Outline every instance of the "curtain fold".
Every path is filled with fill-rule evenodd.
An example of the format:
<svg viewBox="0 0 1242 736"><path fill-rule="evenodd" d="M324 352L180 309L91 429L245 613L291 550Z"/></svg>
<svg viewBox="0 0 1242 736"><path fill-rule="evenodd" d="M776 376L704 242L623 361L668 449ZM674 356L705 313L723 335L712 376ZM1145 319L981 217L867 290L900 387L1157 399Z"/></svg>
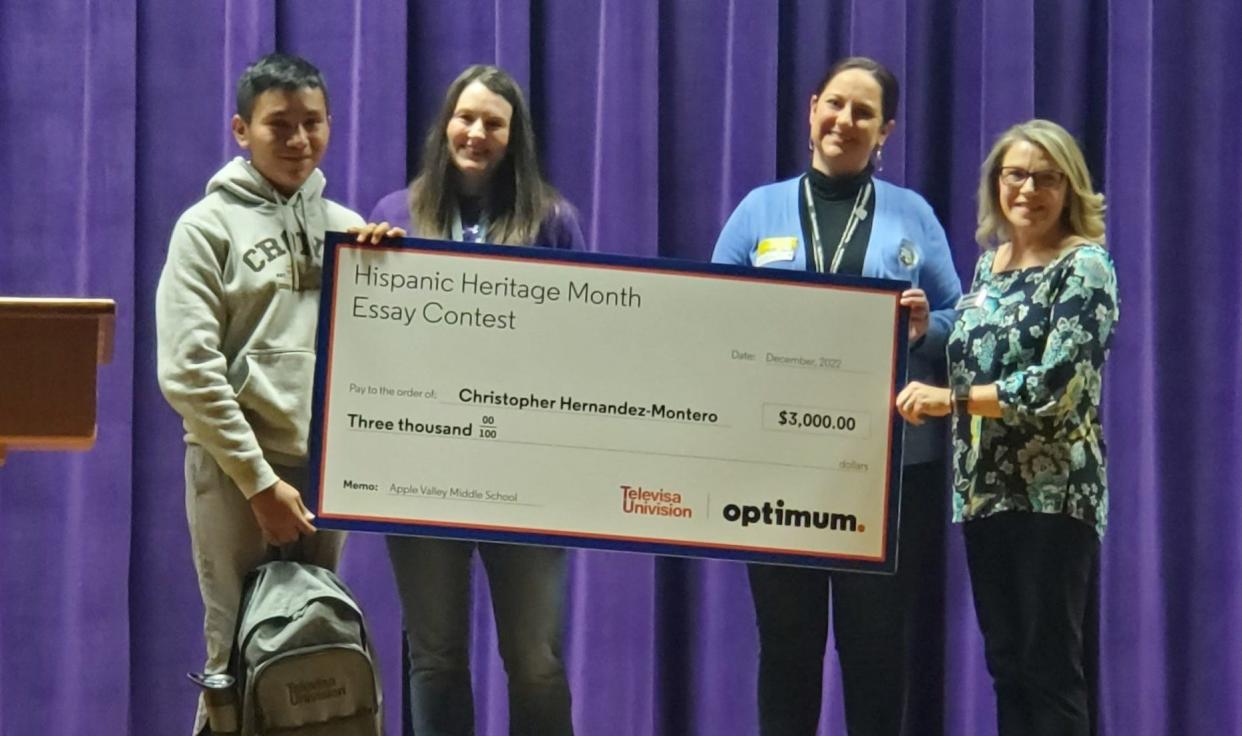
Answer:
<svg viewBox="0 0 1242 736"><path fill-rule="evenodd" d="M903 84L897 126L885 149L882 177L924 193L947 229L959 273L969 279L978 250L973 237L979 164L999 131L1033 116L1055 118L1077 136L1108 199L1108 242L1120 276L1122 316L1105 382L1112 504L1101 560L1099 696L1103 734L1242 733L1242 636L1242 501L1238 500L1242 323L1236 315L1242 194L1234 180L1242 162L1242 85L1235 84L1242 5L1204 0L455 0L327 0L320 2L14 0L0 3L0 295L110 296L118 302L115 358L101 370L99 442L90 454L13 454L0 471L0 734L174 734L188 731L195 692L183 675L202 666L201 610L185 529L181 424L160 396L155 380L154 293L172 225L223 163L239 152L228 129L237 77L248 63L273 48L307 55L326 75L334 126L324 168L329 195L366 215L381 196L407 184L446 85L469 63L498 63L513 73L529 94L546 172L578 210L593 250L704 261L724 220L750 188L806 169L808 102L829 63L845 54L870 54L890 66ZM756 632L743 565L619 553L574 552L571 561L566 649L578 732L595 736L675 736L755 733ZM918 645L936 670L916 697L916 734L993 734L994 705L969 591L960 531L946 522L942 614L928 619ZM391 733L399 733L401 622L382 537L355 534L341 569L367 610L380 648ZM473 653L480 735L505 733L506 691L483 570L476 566ZM841 732L839 677L829 649L822 734Z"/></svg>

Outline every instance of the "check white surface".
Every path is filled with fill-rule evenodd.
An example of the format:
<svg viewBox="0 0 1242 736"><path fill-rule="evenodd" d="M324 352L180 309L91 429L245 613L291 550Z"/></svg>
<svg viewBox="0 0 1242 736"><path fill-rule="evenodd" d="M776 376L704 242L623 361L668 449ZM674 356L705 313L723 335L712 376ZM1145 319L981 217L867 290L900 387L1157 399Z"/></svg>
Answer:
<svg viewBox="0 0 1242 736"><path fill-rule="evenodd" d="M717 548L878 561L883 557L889 484L898 297L897 292L538 259L342 246L337 250L330 339L324 403L319 517L558 535L570 546L576 538L646 541L695 547L708 556Z"/></svg>

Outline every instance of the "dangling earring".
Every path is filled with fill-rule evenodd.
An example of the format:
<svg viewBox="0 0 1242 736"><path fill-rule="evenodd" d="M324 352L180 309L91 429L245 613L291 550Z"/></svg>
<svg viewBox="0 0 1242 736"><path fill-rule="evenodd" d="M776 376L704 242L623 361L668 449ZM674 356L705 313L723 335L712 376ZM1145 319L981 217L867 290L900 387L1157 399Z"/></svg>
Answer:
<svg viewBox="0 0 1242 736"><path fill-rule="evenodd" d="M875 152L875 170L878 172L883 170L882 151L882 145L876 147Z"/></svg>
<svg viewBox="0 0 1242 736"><path fill-rule="evenodd" d="M812 139L808 138L808 151L813 152L814 150L814 142Z"/></svg>

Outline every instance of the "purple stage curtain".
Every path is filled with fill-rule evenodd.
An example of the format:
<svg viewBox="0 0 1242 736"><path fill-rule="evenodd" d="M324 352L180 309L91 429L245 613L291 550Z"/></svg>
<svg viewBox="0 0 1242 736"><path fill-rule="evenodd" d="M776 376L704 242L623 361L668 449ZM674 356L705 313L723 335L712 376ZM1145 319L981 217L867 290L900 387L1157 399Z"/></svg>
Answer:
<svg viewBox="0 0 1242 736"><path fill-rule="evenodd" d="M106 296L119 302L115 358L101 373L99 443L90 454L15 454L0 471L0 735L177 734L188 733L194 692L183 673L201 666L201 611L185 529L180 425L155 387L153 294L173 221L236 148L228 131L234 82L246 63L273 48L307 55L326 72L333 115L333 136L324 165L330 195L366 214L381 195L404 185L445 85L469 62L499 62L527 86L550 178L581 209L588 241L596 251L704 260L725 218L749 188L805 168L808 100L829 62L851 52L889 63L903 84L897 131L886 148L882 176L926 194L949 231L959 272L968 278L978 250L972 241L978 167L993 138L1008 125L1037 115L1060 121L1078 136L1108 200L1109 243L1122 281L1122 320L1107 373L1105 418L1111 452L1112 524L1102 547L1098 687L1102 734L1242 734L1242 503L1236 489L1241 462L1242 321L1237 314L1242 222L1239 51L1242 5L1226 0L340 0L295 1L3 0L0 9L0 294ZM716 736L755 733L755 624L742 565L580 551L572 559L567 648L578 732L590 736ZM993 734L994 711L957 528L949 528L941 609L927 613L934 629L919 645L937 666L915 694L916 734ZM358 533L349 542L343 572L363 600L380 644L391 733L399 733L401 622L381 539ZM476 581L474 660L481 735L506 733L504 677L481 573ZM842 733L838 677L830 651L822 734Z"/></svg>

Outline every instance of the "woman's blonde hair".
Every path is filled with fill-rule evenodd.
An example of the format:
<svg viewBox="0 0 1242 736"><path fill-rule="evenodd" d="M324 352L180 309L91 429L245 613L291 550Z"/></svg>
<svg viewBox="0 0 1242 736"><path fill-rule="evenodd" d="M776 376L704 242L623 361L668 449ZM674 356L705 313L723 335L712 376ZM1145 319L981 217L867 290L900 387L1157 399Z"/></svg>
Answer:
<svg viewBox="0 0 1242 736"><path fill-rule="evenodd" d="M1066 176L1068 182L1066 207L1063 213L1064 224L1071 234L1103 245L1105 240L1104 212L1105 208L1104 195L1095 191L1082 153L1074 138L1061 126L1051 121L1040 119L1034 119L1009 128L998 138L981 167L981 175L978 193L978 211L976 239L982 247L987 248L1009 239L1011 234L1000 205L998 189L1001 164L1009 148L1016 142L1025 141L1041 148Z"/></svg>

